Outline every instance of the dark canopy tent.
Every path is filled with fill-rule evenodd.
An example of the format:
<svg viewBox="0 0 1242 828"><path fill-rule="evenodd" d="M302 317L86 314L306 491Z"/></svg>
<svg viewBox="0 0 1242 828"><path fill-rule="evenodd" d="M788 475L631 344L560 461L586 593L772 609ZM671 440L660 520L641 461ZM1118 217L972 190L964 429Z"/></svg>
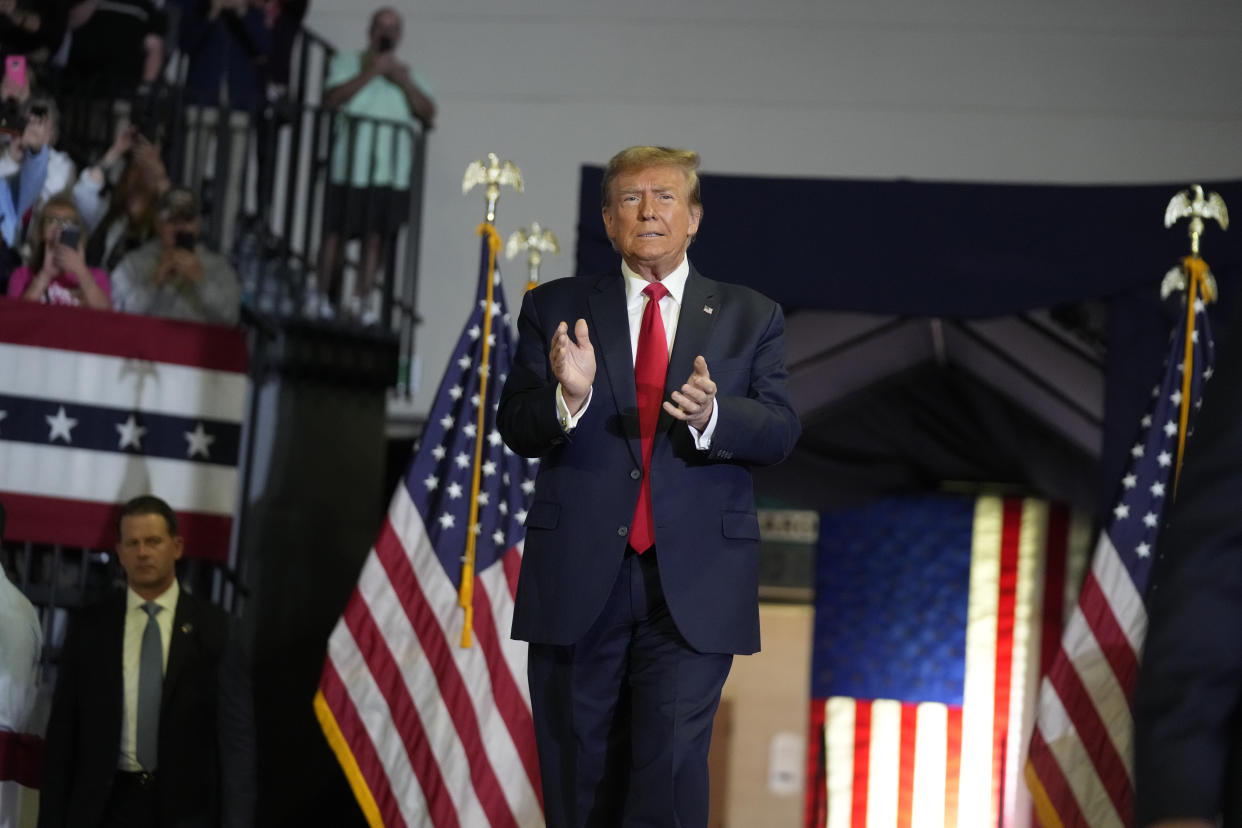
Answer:
<svg viewBox="0 0 1242 828"><path fill-rule="evenodd" d="M1161 185L1032 185L772 178L702 175L704 221L689 254L697 269L714 278L750 285L783 304L792 321L802 312L834 311L941 320L964 331L976 320L1086 303L1107 309L1107 328L1097 368L1103 372L1104 403L1099 454L1063 445L1010 398L975 389L951 365L913 369L824 410L802 411L806 433L792 465L804 474L793 486L781 487L772 476L760 477L760 491L803 491L818 468L823 499L796 505L826 509L859 496L917 490L934 477L1008 483L1084 506L1111 500L1165 353L1176 301L1161 303L1159 288L1163 276L1189 249L1184 221L1171 231L1162 226L1169 197L1190 182ZM600 167L582 168L576 273L595 274L618 265L600 218ZM1242 237L1210 225L1202 249L1220 285L1222 305L1239 301ZM1235 205L1242 205L1242 182L1200 182ZM878 415L879 405L917 409L917 413ZM1035 378L1055 391L1059 376ZM1216 330L1217 343L1224 344L1231 332Z"/></svg>

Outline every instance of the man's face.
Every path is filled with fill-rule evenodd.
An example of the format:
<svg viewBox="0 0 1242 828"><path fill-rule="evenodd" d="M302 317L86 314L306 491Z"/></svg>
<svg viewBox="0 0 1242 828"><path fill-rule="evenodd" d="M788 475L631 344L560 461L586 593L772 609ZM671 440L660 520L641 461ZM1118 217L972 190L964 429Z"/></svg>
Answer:
<svg viewBox="0 0 1242 828"><path fill-rule="evenodd" d="M620 174L613 182L608 206L602 211L608 237L630 267L649 280L663 278L680 263L693 236L697 232L702 210L698 207L691 207L688 198L685 173L680 167L661 165Z"/></svg>
<svg viewBox="0 0 1242 828"><path fill-rule="evenodd" d="M198 237L200 228L200 223L197 217L191 218L176 216L169 216L157 220L157 233L164 248L169 249L176 247L176 238L179 233L188 233Z"/></svg>
<svg viewBox="0 0 1242 828"><path fill-rule="evenodd" d="M116 547L119 560L125 572L128 585L145 598L151 599L163 593L172 583L175 578L175 563L182 555L183 543L181 537L171 535L167 523L161 514L139 514L123 517L120 524L120 540Z"/></svg>
<svg viewBox="0 0 1242 828"><path fill-rule="evenodd" d="M402 34L402 24L400 16L394 11L385 9L377 13L373 19L369 33L369 44L372 51L378 53L394 50L399 42Z"/></svg>

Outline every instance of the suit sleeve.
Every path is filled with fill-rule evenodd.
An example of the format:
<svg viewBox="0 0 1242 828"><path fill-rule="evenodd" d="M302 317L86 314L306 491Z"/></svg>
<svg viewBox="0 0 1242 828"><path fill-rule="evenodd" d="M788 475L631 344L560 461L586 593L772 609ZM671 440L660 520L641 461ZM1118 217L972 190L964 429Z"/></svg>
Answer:
<svg viewBox="0 0 1242 828"><path fill-rule="evenodd" d="M51 710L45 737L43 770L41 783L38 822L39 828L64 828L67 818L66 805L74 783L73 775L76 764L75 749L78 739L79 697L82 650L80 642L80 619L74 616L69 625L61 654Z"/></svg>
<svg viewBox="0 0 1242 828"><path fill-rule="evenodd" d="M784 319L779 305L771 302L771 312L759 337L750 371L748 391L745 396L718 396L716 400L720 410L708 455L709 459L746 463L750 465L768 465L780 462L791 453L801 433L799 419L789 400L788 373L785 358Z"/></svg>
<svg viewBox="0 0 1242 828"><path fill-rule="evenodd" d="M1237 643L1242 632L1242 510L1238 507L1242 486L1242 421L1239 417L1239 390L1242 386L1242 354L1234 346L1206 388L1202 412L1188 446L1176 501L1169 505L1159 544L1148 601L1149 625L1135 700L1135 763L1138 825L1169 818L1215 819L1232 784L1228 779L1231 749L1238 744L1238 711L1242 685L1242 647ZM1233 346L1241 343L1236 323Z"/></svg>
<svg viewBox="0 0 1242 828"><path fill-rule="evenodd" d="M548 349L551 336L539 318L535 304L535 291L527 291L524 297L518 323L518 341L516 357L502 391L497 420L500 433L511 450L524 457L538 457L567 440L568 436L561 428L557 415L555 392L557 384L550 368Z"/></svg>
<svg viewBox="0 0 1242 828"><path fill-rule="evenodd" d="M218 670L219 688L218 692L217 727L221 768L221 824L223 828L251 828L255 823L257 795L256 783L257 775L254 706L252 686L252 662L244 633L237 621L229 621L228 638L222 653Z"/></svg>

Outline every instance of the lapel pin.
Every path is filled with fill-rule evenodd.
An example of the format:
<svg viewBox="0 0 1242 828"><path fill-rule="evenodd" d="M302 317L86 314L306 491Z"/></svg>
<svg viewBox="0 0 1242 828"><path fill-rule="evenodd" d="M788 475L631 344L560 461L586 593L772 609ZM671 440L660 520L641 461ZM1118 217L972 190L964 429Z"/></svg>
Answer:
<svg viewBox="0 0 1242 828"><path fill-rule="evenodd" d="M192 632L193 627L191 623L183 623L180 628L181 633L188 634Z"/></svg>
<svg viewBox="0 0 1242 828"><path fill-rule="evenodd" d="M709 314L709 315L713 313L713 308L710 306L705 305L703 308L704 313Z"/></svg>

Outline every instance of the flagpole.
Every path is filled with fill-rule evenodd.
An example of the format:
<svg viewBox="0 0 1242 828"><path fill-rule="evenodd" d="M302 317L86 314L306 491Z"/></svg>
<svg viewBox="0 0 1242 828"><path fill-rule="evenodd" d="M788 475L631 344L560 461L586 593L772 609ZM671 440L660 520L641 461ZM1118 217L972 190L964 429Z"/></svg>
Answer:
<svg viewBox="0 0 1242 828"><path fill-rule="evenodd" d="M463 649L473 645L473 611L474 577L477 551L478 497L481 485L483 443L486 437L487 387L490 371L492 325L497 255L502 245L500 237L494 226L496 207L501 185L510 184L520 193L523 188L520 170L509 161L501 162L496 154L489 153L487 166L478 160L468 166L463 181L463 194L478 184L486 184L487 209L486 220L477 227L478 235L487 239L488 253L482 335L482 356L479 371L478 409L465 549L463 554L458 603L465 613L460 645Z"/></svg>
<svg viewBox="0 0 1242 828"><path fill-rule="evenodd" d="M1166 298L1173 289L1181 288L1187 291L1185 339L1180 394L1178 440L1176 463L1173 476L1173 492L1175 497L1179 484L1189 420L1194 361L1194 347L1196 338L1195 317L1200 296L1205 305L1216 299L1215 280L1206 262L1200 255L1200 239L1207 226L1203 219L1216 220L1222 230L1228 230L1229 220L1227 206L1218 193L1205 194L1201 185L1195 184L1190 189L1179 192L1170 201L1165 212L1165 227L1169 228L1182 218L1189 218L1188 229L1191 245L1190 254L1182 259L1180 267L1175 267L1166 275L1162 289L1162 296Z"/></svg>

